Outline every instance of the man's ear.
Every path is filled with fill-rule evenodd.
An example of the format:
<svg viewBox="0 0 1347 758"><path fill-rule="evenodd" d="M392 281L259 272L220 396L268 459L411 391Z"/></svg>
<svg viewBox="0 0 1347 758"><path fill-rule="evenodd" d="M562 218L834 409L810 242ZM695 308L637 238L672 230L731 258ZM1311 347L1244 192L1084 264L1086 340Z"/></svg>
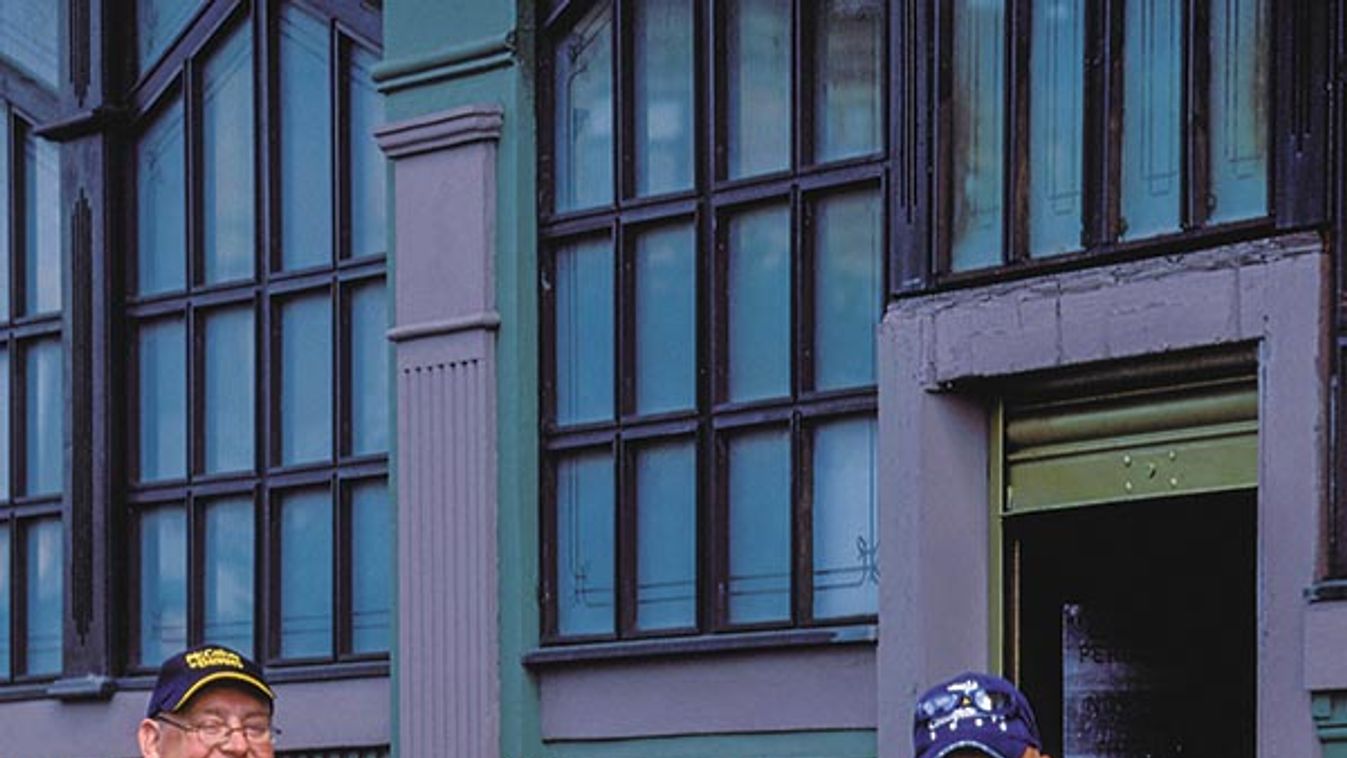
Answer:
<svg viewBox="0 0 1347 758"><path fill-rule="evenodd" d="M137 732L137 736L142 758L159 758L161 734L159 725L147 718L141 721Z"/></svg>

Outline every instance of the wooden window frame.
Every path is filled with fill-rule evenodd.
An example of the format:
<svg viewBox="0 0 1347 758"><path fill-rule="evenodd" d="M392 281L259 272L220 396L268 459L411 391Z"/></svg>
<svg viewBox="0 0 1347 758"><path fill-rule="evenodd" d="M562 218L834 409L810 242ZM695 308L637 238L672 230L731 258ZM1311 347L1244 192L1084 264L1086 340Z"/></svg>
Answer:
<svg viewBox="0 0 1347 758"><path fill-rule="evenodd" d="M883 144L872 154L820 164L813 163L813 89L811 4L805 0L792 2L792 99L797 127L792 131L790 169L751 177L726 179L725 103L715 95L724 89L724 35L710 31L723 28L723 1L699 0L693 4L693 187L687 190L638 198L630 136L634 131L631 0L614 1L614 201L607 206L554 213L553 47L595 3L572 0L554 4L544 20L539 62L539 267L541 282L554 282L554 252L570 243L604 236L610 243L614 267L615 341L613 421L559 427L555 422L554 286L540 287L540 445L541 457L540 538L542 643L548 645L675 637L728 631L779 630L873 622L874 615L816 620L812 617L812 541L804 459L809 450L805 427L822 419L875 415L878 395L874 384L827 392L812 392L812 246L808 214L815 199L860 188L876 191L883 214L890 214L888 148ZM791 615L786 621L761 624L730 624L727 606L728 556L725 435L731 430L764 426L786 424L791 430ZM736 211L766 204L783 206L790 215L792 299L790 391L781 397L744 403L726 400L726 217ZM695 248L696 400L693 409L643 416L635 413L634 302L633 270L634 240L641 230L679 221L692 224ZM643 444L692 439L696 456L696 617L693 627L641 631L637 626L635 451ZM612 634L562 635L558 628L556 558L556 462L562 453L606 450L613 464L616 509L614 614ZM889 140L892 98L887 97L890 67L880 65L882 140ZM892 11L885 11L883 39L891 40Z"/></svg>
<svg viewBox="0 0 1347 758"><path fill-rule="evenodd" d="M223 497L248 497L254 503L254 657L285 678L307 679L386 672L389 653L355 653L352 648L352 589L350 488L361 482L389 480L388 453L353 455L351 293L359 286L386 281L386 254L352 256L349 148L349 67L355 46L377 54L381 32L379 17L354 0L206 0L180 35L131 88L131 146L173 98L183 98L186 210L185 288L142 296L137 294L136 215L131 213L123 231L119 314L129 353L122 396L128 422L124 434L126 535L138 537L141 509L172 503L187 509L187 644L204 641L204 507ZM282 4L294 5L324 22L329 38L333 177L333 258L329 263L283 271L280 251L279 80L279 15ZM246 29L251 36L253 101L255 109L254 176L255 185L254 272L252 278L209 284L204 281L202 224L201 65L228 35ZM333 634L330 656L287 659L280 657L280 499L287 491L324 485L330 491L333 523ZM283 464L280 457L281 305L293 298L322 293L331 316L332 404L331 454L325 461ZM252 465L244 471L204 472L204 316L223 308L245 306L253 310L255 386ZM137 326L143 322L179 317L185 328L187 414L185 478L139 481L139 399ZM131 539L128 546L126 587L131 613L123 620L127 645L126 669L132 673L151 673L160 662L139 660L140 540ZM134 166L120 178L125 197L137 198Z"/></svg>

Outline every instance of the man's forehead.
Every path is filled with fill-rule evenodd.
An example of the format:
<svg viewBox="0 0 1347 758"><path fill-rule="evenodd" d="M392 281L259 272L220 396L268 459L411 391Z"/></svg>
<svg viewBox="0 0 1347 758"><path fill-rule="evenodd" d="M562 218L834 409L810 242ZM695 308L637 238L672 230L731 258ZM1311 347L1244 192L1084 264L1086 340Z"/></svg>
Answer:
<svg viewBox="0 0 1347 758"><path fill-rule="evenodd" d="M265 701L249 690L226 683L219 683L200 692L189 701L182 712L203 715L237 715L250 716L255 714L265 716L270 714L270 707Z"/></svg>

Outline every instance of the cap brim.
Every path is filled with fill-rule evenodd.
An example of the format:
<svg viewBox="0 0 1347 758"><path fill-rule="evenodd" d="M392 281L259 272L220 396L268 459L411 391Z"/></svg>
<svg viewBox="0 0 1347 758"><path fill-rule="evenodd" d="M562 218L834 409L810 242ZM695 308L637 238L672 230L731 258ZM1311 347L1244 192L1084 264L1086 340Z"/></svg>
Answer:
<svg viewBox="0 0 1347 758"><path fill-rule="evenodd" d="M944 758L957 750L964 749L975 749L980 751L993 758L1019 758L1019 756L1004 756L999 752L983 743L973 740L962 740L943 747L939 752L929 757L932 758Z"/></svg>
<svg viewBox="0 0 1347 758"><path fill-rule="evenodd" d="M175 712L185 705L194 695L207 685L224 680L231 680L240 681L253 687L270 703L275 700L275 694L267 685L257 678L242 672L228 671L218 671L203 677L192 685L177 701L170 710Z"/></svg>

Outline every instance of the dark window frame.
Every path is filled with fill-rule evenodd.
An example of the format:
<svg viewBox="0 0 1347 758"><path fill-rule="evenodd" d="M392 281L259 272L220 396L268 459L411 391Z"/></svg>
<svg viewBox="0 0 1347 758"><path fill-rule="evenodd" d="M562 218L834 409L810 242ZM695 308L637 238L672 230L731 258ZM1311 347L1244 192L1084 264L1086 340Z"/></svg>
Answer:
<svg viewBox="0 0 1347 758"><path fill-rule="evenodd" d="M351 299L357 287L386 282L386 253L353 256L351 246L349 91L351 58L356 47L380 54L381 18L357 0L206 0L180 34L130 88L129 147L176 98L183 107L186 246L183 289L138 296L136 214L128 214L122 233L118 316L129 349L122 395L125 411L123 500L126 504L126 592L130 614L122 620L126 645L124 668L131 674L153 672L159 661L141 661L139 580L141 576L139 510L169 503L185 509L187 544L187 644L201 641L204 633L204 507L221 497L248 496L253 502L254 556L253 648L258 661L299 678L325 678L345 672L358 675L387 665L389 653L357 653L352 650L350 489L361 482L389 482L389 453L353 454ZM333 176L331 261L299 269L282 270L280 245L279 82L280 8L289 3L323 22L329 39ZM248 32L252 49L251 80L255 122L253 172L254 192L253 276L206 284L202 222L202 64L232 33ZM333 630L330 656L287 659L280 657L280 499L286 492L322 485L330 491L333 525ZM327 460L284 465L280 458L280 307L290 299L322 293L329 309L333 380L330 452ZM204 472L204 316L238 305L252 310L255 384L252 465L244 471ZM138 324L177 317L185 329L187 415L185 477L140 481ZM136 198L136 170L132 160L120 180L124 196ZM134 37L134 15L127 22Z"/></svg>
<svg viewBox="0 0 1347 758"><path fill-rule="evenodd" d="M812 617L812 547L805 458L810 452L807 429L822 419L873 418L878 405L875 383L825 393L806 388L812 380L813 294L810 210L817 199L861 189L875 191L882 214L890 213L887 139L892 119L887 50L880 68L881 145L874 153L814 164L813 106L814 70L805 57L813 55L813 5L802 0L791 4L792 109L796 115L787 170L735 179L726 178L726 107L715 95L724 89L725 36L710 29L723 29L724 4L701 0L693 5L693 184L688 190L637 197L631 135L634 131L632 53L635 42L629 0L614 1L614 201L607 206L554 213L553 47L595 3L574 0L556 5L544 22L544 41L539 53L539 133L540 281L553 282L555 251L571 243L606 238L612 254L615 315L613 421L558 427L555 420L554 286L540 288L540 449L541 457L540 538L542 642L549 645L674 637L706 633L844 626L874 621L874 614L817 620ZM730 624L728 609L728 518L725 441L730 430L785 423L791 428L791 612L785 621L756 624ZM792 297L790 335L790 391L781 397L744 402L726 400L726 218L734 212L765 205L784 207L790 218ZM691 223L695 242L696 401L693 409L646 415L635 414L633 242L641 231L677 222ZM645 444L691 439L696 455L697 562L694 626L679 629L639 630L637 624L635 453ZM612 634L561 635L558 630L556 559L556 462L562 452L606 451L612 463L616 508L614 618ZM880 32L887 41L893 12L885 10ZM885 263L889 232L885 231L878 253Z"/></svg>
<svg viewBox="0 0 1347 758"><path fill-rule="evenodd" d="M9 677L0 677L0 685L13 686L58 679L62 672L37 675L27 674L26 627L26 535L29 524L55 518L64 528L66 477L63 471L61 488L54 493L30 494L26 480L27 444L26 352L31 344L54 339L60 344L63 361L67 360L64 321L66 310L64 295L61 309L33 314L23 314L26 235L24 222L31 199L27 197L25 140L38 138L39 124L53 116L55 105L50 93L21 73L0 76L0 119L6 120L8 143L0 142L0 149L6 152L9 174L0 180L8 183L8 204L0 212L10 214L9 238L0 240L0 255L6 256L9 266L9 313L0 313L0 343L7 357L9 396L0 400L8 405L9 421L8 437L9 493L0 500L0 528L9 532L10 622L10 642ZM63 430L66 411L63 405Z"/></svg>

